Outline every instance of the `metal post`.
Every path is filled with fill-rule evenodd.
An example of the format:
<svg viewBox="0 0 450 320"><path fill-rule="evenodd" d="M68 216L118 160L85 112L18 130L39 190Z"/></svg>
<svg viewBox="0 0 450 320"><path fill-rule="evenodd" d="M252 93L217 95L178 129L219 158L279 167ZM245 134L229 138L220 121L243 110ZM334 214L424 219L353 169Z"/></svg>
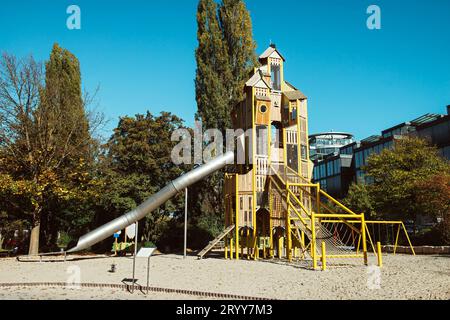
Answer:
<svg viewBox="0 0 450 320"><path fill-rule="evenodd" d="M322 248L322 271L325 271L326 269L326 245L324 241L322 241L321 250Z"/></svg>
<svg viewBox="0 0 450 320"><path fill-rule="evenodd" d="M398 230L397 231L395 243L393 251L394 256L396 254L396 250L397 248L398 242L400 231L401 226L399 223L398 228Z"/></svg>
<svg viewBox="0 0 450 320"><path fill-rule="evenodd" d="M149 277L150 261L150 255L148 258L147 274L147 287L146 294L148 294L149 290Z"/></svg>
<svg viewBox="0 0 450 320"><path fill-rule="evenodd" d="M235 201L235 259L239 261L239 244L240 246L239 239L239 190L239 182L238 184L239 179L239 175L236 175L235 178L236 179L235 184L236 191L235 196L236 200Z"/></svg>
<svg viewBox="0 0 450 320"><path fill-rule="evenodd" d="M366 234L366 227L365 216L363 212L361 215L361 235L362 247L364 259L364 263L367 267L368 263L367 249ZM370 238L370 233L369 236Z"/></svg>
<svg viewBox="0 0 450 320"><path fill-rule="evenodd" d="M135 264L137 252L138 236L138 221L136 221L135 224L135 243L134 248L133 265L133 275L132 279L133 283L132 289L133 287L132 293L134 293L135 287L135 268L136 262Z"/></svg>
<svg viewBox="0 0 450 320"><path fill-rule="evenodd" d="M383 267L382 258L381 243L379 242L377 242L377 253L378 261L378 265L381 269L382 265Z"/></svg>
<svg viewBox="0 0 450 320"><path fill-rule="evenodd" d="M184 258L186 258L187 254L187 219L187 215L188 207L187 209L188 199L188 188L185 188L185 210L184 227Z"/></svg>

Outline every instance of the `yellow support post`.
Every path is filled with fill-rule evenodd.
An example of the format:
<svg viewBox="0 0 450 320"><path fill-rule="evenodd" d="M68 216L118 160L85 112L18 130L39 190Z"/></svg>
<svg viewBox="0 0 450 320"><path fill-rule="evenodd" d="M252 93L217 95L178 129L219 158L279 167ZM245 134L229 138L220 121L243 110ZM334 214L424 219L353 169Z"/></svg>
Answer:
<svg viewBox="0 0 450 320"><path fill-rule="evenodd" d="M382 256L381 243L379 242L377 242L377 252L378 262L378 266L381 268L383 265L382 260Z"/></svg>
<svg viewBox="0 0 450 320"><path fill-rule="evenodd" d="M401 223L406 237L410 246L412 252L414 256L416 255L413 247L409 237L405 226L403 222Z"/></svg>
<svg viewBox="0 0 450 320"><path fill-rule="evenodd" d="M393 255L397 254L396 253L397 248L398 244L399 235L400 233L401 226L399 223L398 228L398 230L397 231L395 243L393 251Z"/></svg>
<svg viewBox="0 0 450 320"><path fill-rule="evenodd" d="M248 226L246 229L246 239L247 255L247 260L251 259L250 258L250 250L249 235L250 232Z"/></svg>
<svg viewBox="0 0 450 320"><path fill-rule="evenodd" d="M238 179L239 175L236 174L235 177L236 181L235 183L236 191L235 212L236 210L235 219L235 238L236 236L235 243L235 252L236 260L239 260L239 186Z"/></svg>
<svg viewBox="0 0 450 320"><path fill-rule="evenodd" d="M273 180L269 179L269 228L270 232L269 249L269 258L273 258L274 252L273 232L272 227L273 205L272 201L273 201L271 189L272 187L272 181Z"/></svg>
<svg viewBox="0 0 450 320"><path fill-rule="evenodd" d="M324 241L323 240L321 246L322 254L322 258L321 256L322 264L322 271L325 271L326 269L326 245Z"/></svg>
<svg viewBox="0 0 450 320"><path fill-rule="evenodd" d="M228 241L225 237L224 244L225 242L225 249L224 247L225 251L224 249L225 253L224 251L225 255L225 258L227 261L228 257Z"/></svg>
<svg viewBox="0 0 450 320"><path fill-rule="evenodd" d="M305 238L305 234L304 231L301 231L301 239L303 248L302 253L302 260L305 257L304 250L306 250Z"/></svg>
<svg viewBox="0 0 450 320"><path fill-rule="evenodd" d="M231 236L230 241L230 259L233 260L233 249L234 243L233 244L233 239Z"/></svg>
<svg viewBox="0 0 450 320"><path fill-rule="evenodd" d="M291 244L291 229L290 212L290 208L289 204L287 208L286 219L286 231L287 235L286 244L286 252L287 258L290 262L292 261ZM288 192L287 199L287 203L291 202L290 201L290 196ZM289 190L289 185L288 183L286 184L287 190Z"/></svg>
<svg viewBox="0 0 450 320"><path fill-rule="evenodd" d="M313 269L316 269L317 267L316 247L316 231L315 224L316 220L315 215L313 211L311 211L311 255L313 262Z"/></svg>
<svg viewBox="0 0 450 320"><path fill-rule="evenodd" d="M240 245L241 251L241 257L243 260L244 256L244 245ZM244 239L244 231L242 228L241 231L240 238L243 239Z"/></svg>
<svg viewBox="0 0 450 320"><path fill-rule="evenodd" d="M359 254L360 245L361 241L361 234L359 234L358 239L358 241L356 249L356 253Z"/></svg>
<svg viewBox="0 0 450 320"><path fill-rule="evenodd" d="M282 259L283 251L283 239L284 241L283 237L279 237L278 242L278 258L281 259Z"/></svg>
<svg viewBox="0 0 450 320"><path fill-rule="evenodd" d="M368 265L367 249L366 236L366 229L365 216L363 212L361 215L361 234L363 250L364 260L364 264L367 265Z"/></svg>
<svg viewBox="0 0 450 320"><path fill-rule="evenodd" d="M316 200L317 212L315 213L320 214L320 184L316 184Z"/></svg>

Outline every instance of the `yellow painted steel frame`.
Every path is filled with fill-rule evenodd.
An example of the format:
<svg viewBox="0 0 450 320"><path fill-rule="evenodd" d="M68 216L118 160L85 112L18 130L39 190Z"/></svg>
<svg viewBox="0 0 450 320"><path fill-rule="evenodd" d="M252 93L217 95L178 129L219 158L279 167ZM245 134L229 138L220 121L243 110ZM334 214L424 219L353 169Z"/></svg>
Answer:
<svg viewBox="0 0 450 320"><path fill-rule="evenodd" d="M369 240L373 248L376 248L375 247L371 238L370 233L368 226L368 225L373 224L383 224L398 225L395 243L393 253L395 256L398 245L398 241L400 233L400 230L403 229L406 238L410 247L411 251L413 255L416 255L409 236L407 232L406 228L403 222L401 221L389 221L391 220L384 221L380 221L372 220L370 221L365 221L367 235L368 233ZM325 220L322 222L327 223L342 223L342 221L336 220ZM347 221L347 222L353 224L357 224L361 222L357 221ZM357 250L359 250L360 245L360 241L359 241L357 246ZM374 253L376 253L375 249L373 249Z"/></svg>
<svg viewBox="0 0 450 320"><path fill-rule="evenodd" d="M236 187L235 194L235 243L235 252L236 260L239 260L239 250L240 252L239 245L239 196L239 175L236 174L235 177L235 189Z"/></svg>

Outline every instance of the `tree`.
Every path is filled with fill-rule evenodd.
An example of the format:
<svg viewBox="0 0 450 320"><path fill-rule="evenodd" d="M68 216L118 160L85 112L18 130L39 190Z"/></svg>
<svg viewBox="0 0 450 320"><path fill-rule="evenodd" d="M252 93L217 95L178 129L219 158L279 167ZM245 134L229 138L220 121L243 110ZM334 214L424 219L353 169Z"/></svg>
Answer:
<svg viewBox="0 0 450 320"><path fill-rule="evenodd" d="M214 0L199 0L197 15L198 30L197 34L198 42L196 57L197 66L195 83L197 107L196 119L203 121L203 129L215 128L221 130L224 137L227 128L231 128L231 110L243 97L243 88L249 74L256 64L255 43L252 36L252 29L250 16L242 0L225 0L218 6ZM195 222L200 224L202 219L209 222L202 224L210 225L212 220L214 225L222 225L224 208L223 199L223 173L214 173L208 178L189 188L191 194L198 194L198 200L189 205Z"/></svg>
<svg viewBox="0 0 450 320"><path fill-rule="evenodd" d="M109 221L135 208L153 194L159 191L170 181L180 176L187 168L173 164L171 157L171 152L176 143L171 141L172 132L183 127L183 121L176 116L163 111L159 116L154 116L149 112L145 115L139 114L134 117L122 117L112 136L108 141L99 174L103 178L104 186L101 192L102 196L97 209L98 213L93 225L99 225ZM145 234L147 240L155 242L163 230L169 216L177 216L183 212L184 199L181 195L170 200L163 206L149 215L141 226L147 226L140 233Z"/></svg>
<svg viewBox="0 0 450 320"><path fill-rule="evenodd" d="M227 90L227 82L231 77L231 71L228 61L226 45L223 38L223 32L219 24L217 12L217 5L214 0L200 0L198 6L197 17L198 29L197 34L198 42L198 46L195 54L197 66L195 84L197 105L198 109L196 116L197 120L202 120L205 128L216 128L223 130L231 125L230 116L229 93Z"/></svg>
<svg viewBox="0 0 450 320"><path fill-rule="evenodd" d="M243 86L248 79L249 74L257 64L257 58L255 52L256 44L253 38L251 18L245 4L242 0L223 0L219 12L220 24L223 31L223 37L227 51L227 58L229 67L231 71L231 78L225 80L228 88L229 97L229 106L233 107L244 98Z"/></svg>
<svg viewBox="0 0 450 320"><path fill-rule="evenodd" d="M415 196L420 212L424 214L436 217L439 223L433 231L437 231L439 238L441 244L450 244L450 173L443 172L440 174L429 178L423 181L417 181L415 190L416 188Z"/></svg>
<svg viewBox="0 0 450 320"><path fill-rule="evenodd" d="M410 219L415 223L419 215L425 215L442 218L446 216L449 206L448 182L450 171L450 164L440 156L436 148L429 145L427 141L418 138L404 137L394 143L394 149L385 149L381 153L370 156L367 166L362 168L373 183L363 186L352 186L345 201L352 209L365 210L370 214L376 212L377 217L390 220L397 219L405 220Z"/></svg>
<svg viewBox="0 0 450 320"><path fill-rule="evenodd" d="M422 204L416 202L417 184L436 175L449 172L449 165L438 153L437 149L431 146L424 140L416 138L405 138L397 141L392 150L385 150L378 155L371 156L366 167L364 169L368 177L372 178L374 182L370 186L370 193L373 200L376 211L390 217L402 217L415 220L417 215L421 212Z"/></svg>
<svg viewBox="0 0 450 320"><path fill-rule="evenodd" d="M256 45L253 39L251 18L243 0L224 0L218 8L214 0L200 0L198 5L197 18L198 29L197 33L198 45L196 52L197 69L195 82L198 111L196 117L202 120L205 128L216 128L223 131L231 126L230 112L235 105L243 99L243 88L250 72L256 66L257 62L255 51Z"/></svg>
<svg viewBox="0 0 450 320"><path fill-rule="evenodd" d="M347 195L343 202L346 206L350 207L354 212L359 213L365 213L366 218L376 218L376 213L373 207L372 200L369 193L368 186L363 184L352 184L350 187Z"/></svg>
<svg viewBox="0 0 450 320"><path fill-rule="evenodd" d="M55 45L46 67L47 73L44 81L43 67L31 57L19 60L5 53L0 63L0 151L1 173L7 182L12 182L4 191L14 191L16 201L22 205L18 206L7 200L10 211L22 211L20 216L29 223L31 230L29 253L36 254L39 250L39 241L42 234L45 242L56 243L57 220L66 219L59 214L66 212L60 205L65 204L72 199L78 198L83 194L75 194L76 191L86 191L86 185L74 186L78 176L89 177L90 163L90 147L93 142L90 137L89 128L92 119L92 128L97 128L103 118L95 116L90 118L85 114L84 110L89 100L87 96L81 98L81 84L79 64L75 57L67 51ZM43 221L46 233L41 234L41 225Z"/></svg>

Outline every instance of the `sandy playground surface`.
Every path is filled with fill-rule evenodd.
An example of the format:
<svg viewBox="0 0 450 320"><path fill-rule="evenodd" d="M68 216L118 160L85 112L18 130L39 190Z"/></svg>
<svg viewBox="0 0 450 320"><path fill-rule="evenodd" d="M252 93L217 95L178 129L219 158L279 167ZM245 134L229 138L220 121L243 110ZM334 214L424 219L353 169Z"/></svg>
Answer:
<svg viewBox="0 0 450 320"><path fill-rule="evenodd" d="M290 264L277 260L253 262L245 260L233 261L216 258L198 260L194 257L184 258L176 255L159 255L151 258L150 275L150 286L163 288L180 289L258 297L273 299L450 299L450 256L435 256L385 255L379 284L374 278L375 273L362 264L360 260L351 265L330 266L327 271L313 271L306 268L301 264ZM80 283L91 283L121 284L124 278L132 278L132 257L98 257L74 259L73 261L59 262L19 262L12 258L0 258L0 283L67 282L74 270L80 270ZM84 288L78 289L59 287L26 287L20 286L0 287L0 299L62 299L201 299L201 297L184 294L151 292L148 296L138 291L132 294L121 288ZM136 272L137 283L146 286L146 259L137 259ZM118 266L115 273L108 272L113 263ZM369 260L370 264L375 264L376 258L372 255Z"/></svg>

